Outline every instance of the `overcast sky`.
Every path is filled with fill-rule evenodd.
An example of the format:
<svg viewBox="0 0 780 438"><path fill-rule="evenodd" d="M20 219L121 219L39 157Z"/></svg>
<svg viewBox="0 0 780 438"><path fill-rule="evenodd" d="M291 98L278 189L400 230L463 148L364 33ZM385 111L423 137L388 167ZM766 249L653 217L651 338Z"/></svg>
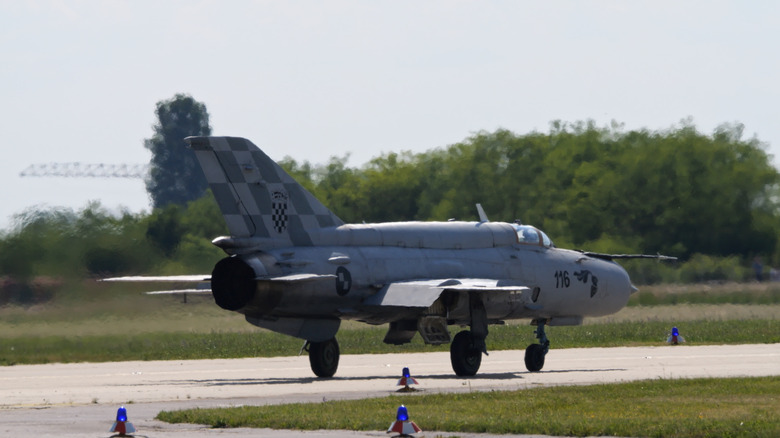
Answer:
<svg viewBox="0 0 780 438"><path fill-rule="evenodd" d="M350 165L357 166L384 152L408 150L418 152L455 143L478 131L505 128L520 134L534 130L547 132L551 120L575 121L591 119L602 125L614 120L625 124L625 129L667 129L690 117L700 131L709 134L721 123L743 122L747 138L755 136L767 144L768 152L780 157L780 3L772 1L427 1L26 1L0 0L0 131L2 135L0 230L11 225L11 216L33 206L62 206L78 210L94 199L112 209L149 210L149 200L141 180L109 179L21 178L18 174L30 164L51 162L142 163L150 161L142 140L152 135L155 103L185 92L207 105L214 135L246 136L277 160L287 156L317 164L350 153Z"/></svg>

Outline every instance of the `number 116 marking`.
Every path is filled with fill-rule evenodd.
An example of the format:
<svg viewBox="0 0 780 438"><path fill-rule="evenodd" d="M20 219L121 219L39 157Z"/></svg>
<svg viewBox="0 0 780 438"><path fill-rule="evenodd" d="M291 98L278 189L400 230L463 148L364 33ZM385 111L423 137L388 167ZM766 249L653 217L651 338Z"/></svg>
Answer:
<svg viewBox="0 0 780 438"><path fill-rule="evenodd" d="M570 279L568 271L563 270L563 271L559 270L555 272L556 288L566 288L570 287Z"/></svg>

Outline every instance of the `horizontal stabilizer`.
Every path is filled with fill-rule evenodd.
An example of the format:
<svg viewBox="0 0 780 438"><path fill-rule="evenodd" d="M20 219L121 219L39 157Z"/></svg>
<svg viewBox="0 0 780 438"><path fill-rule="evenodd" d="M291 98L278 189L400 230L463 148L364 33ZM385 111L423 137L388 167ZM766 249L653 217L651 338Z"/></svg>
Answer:
<svg viewBox="0 0 780 438"><path fill-rule="evenodd" d="M154 276L134 276L118 277L103 279L98 281L113 282L138 283L195 283L196 287L168 290L150 291L144 293L148 295L178 295L201 294L211 294L211 280L210 275L197 274L195 275Z"/></svg>
<svg viewBox="0 0 780 438"><path fill-rule="evenodd" d="M171 290L157 291L145 292L146 295L167 295L196 294L211 295L212 291L209 289L180 289L176 290Z"/></svg>
<svg viewBox="0 0 780 438"><path fill-rule="evenodd" d="M202 273L197 275L185 275L163 276L131 276L107 278L99 281L114 282L145 282L149 283L156 282L172 282L185 283L204 282L208 282L212 279L210 274L203 275Z"/></svg>
<svg viewBox="0 0 780 438"><path fill-rule="evenodd" d="M148 295L171 295L200 294L212 294L211 287L211 280L210 275L179 275L177 276L133 276L109 278L99 281L114 282L143 283L197 283L197 288L187 288L144 292ZM254 280L260 282L267 282L298 283L337 278L332 274L293 274L289 275L276 277L259 277Z"/></svg>

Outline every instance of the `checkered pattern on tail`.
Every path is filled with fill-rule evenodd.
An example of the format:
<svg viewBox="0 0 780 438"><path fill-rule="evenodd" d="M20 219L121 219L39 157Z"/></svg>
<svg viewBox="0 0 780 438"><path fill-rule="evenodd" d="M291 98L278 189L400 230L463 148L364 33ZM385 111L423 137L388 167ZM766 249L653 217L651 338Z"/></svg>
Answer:
<svg viewBox="0 0 780 438"><path fill-rule="evenodd" d="M259 237L277 240L280 244L313 245L308 230L341 225L342 221L299 184L277 164L251 142L243 138L233 137L188 137L186 140L195 153L218 203L232 236L239 237Z"/></svg>
<svg viewBox="0 0 780 438"><path fill-rule="evenodd" d="M278 233L283 233L287 226L288 217L287 215L288 197L282 192L274 192L272 196L273 200L272 205L272 215L274 230Z"/></svg>

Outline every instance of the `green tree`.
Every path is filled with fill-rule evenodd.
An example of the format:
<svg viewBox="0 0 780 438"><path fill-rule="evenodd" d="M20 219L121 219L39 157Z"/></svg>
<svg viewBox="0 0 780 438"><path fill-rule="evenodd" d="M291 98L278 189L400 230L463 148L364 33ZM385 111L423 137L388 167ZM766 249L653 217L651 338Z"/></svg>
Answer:
<svg viewBox="0 0 780 438"><path fill-rule="evenodd" d="M181 218L181 222L184 234L195 236L209 242L216 237L228 234L227 227L217 203L211 191L207 190L206 194L201 198L187 204L187 208Z"/></svg>
<svg viewBox="0 0 780 438"><path fill-rule="evenodd" d="M686 124L679 128L660 133L639 132L633 133L621 140L625 146L620 159L620 173L612 176L616 181L610 196L624 206L622 213L610 211L611 222L620 233L642 236L643 250L653 252L658 251L686 257L696 253L725 256L739 254L748 257L752 254L768 254L773 252L777 241L777 224L773 227L767 217L777 218L777 200L771 200L770 190L780 182L780 177L757 141L745 141L741 139L741 128L721 128L711 137L697 132L693 126ZM604 202L604 205L614 205L618 202ZM601 198L605 199L609 194L602 192Z"/></svg>
<svg viewBox="0 0 780 438"><path fill-rule="evenodd" d="M185 233L183 225L183 219L184 214L180 206L175 204L171 204L163 208L155 210L152 215L149 216L146 234L147 239L151 242L168 258L175 252Z"/></svg>
<svg viewBox="0 0 780 438"><path fill-rule="evenodd" d="M316 169L317 190L313 194L321 196L320 200L345 222L359 222L364 220L364 208L361 208L359 199L360 187L363 182L362 172L357 169L349 168L346 164L349 157L345 156L340 158L335 156L330 158L327 164Z"/></svg>
<svg viewBox="0 0 780 438"><path fill-rule="evenodd" d="M373 159L363 171L357 199L360 207L361 219L371 222L401 221L417 219L418 211L417 203L421 193L420 167L414 160L410 153L399 154L390 153L381 157Z"/></svg>
<svg viewBox="0 0 780 438"><path fill-rule="evenodd" d="M741 279L754 256L759 255L776 265L780 259L780 176L758 139L743 139L741 124L720 125L712 135L701 134L688 122L665 131L636 130L623 133L616 125L600 128L591 122L565 123L553 122L548 133L515 134L509 131L480 132L457 144L418 154L405 153L380 155L359 169L346 166L347 157L333 157L323 165L300 164L287 157L281 164L320 200L348 223L417 220L476 219L475 202L481 202L492 221L510 221L516 218L544 229L561 247L575 247L598 252L659 252L689 259L682 269L639 261L625 263L640 282ZM16 216L14 229L0 233L0 276L16 285L10 299L23 303L36 300L33 282L40 276L78 277L92 275L205 273L225 254L208 241L227 232L222 215L209 190L205 196L183 204L172 203L147 215L124 213L118 216L93 202L77 213L67 209L31 210Z"/></svg>
<svg viewBox="0 0 780 438"><path fill-rule="evenodd" d="M189 95L177 94L171 99L156 103L156 114L158 121L154 128L154 135L145 141L145 147L152 152L150 176L146 183L147 189L152 199L154 208L163 207L171 203L182 205L203 196L207 188L207 183L203 174L198 165L194 152L187 148L183 139L189 136L211 136L211 128L209 124L209 117L205 104L198 102Z"/></svg>

